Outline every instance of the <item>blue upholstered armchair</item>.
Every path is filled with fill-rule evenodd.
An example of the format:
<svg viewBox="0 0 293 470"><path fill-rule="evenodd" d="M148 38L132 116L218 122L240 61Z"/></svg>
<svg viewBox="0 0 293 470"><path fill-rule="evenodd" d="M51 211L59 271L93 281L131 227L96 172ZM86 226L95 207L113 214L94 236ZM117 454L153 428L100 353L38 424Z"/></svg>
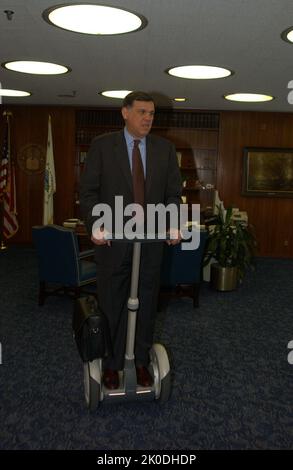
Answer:
<svg viewBox="0 0 293 470"><path fill-rule="evenodd" d="M199 293L202 276L202 263L207 234L206 230L200 230L200 246L195 250L182 250L180 245L171 246L165 245L161 273L161 286L159 300L159 307L161 307L165 296L190 296L193 300L193 307L199 307Z"/></svg>
<svg viewBox="0 0 293 470"><path fill-rule="evenodd" d="M55 225L48 225L46 226L36 226L32 228L33 239L37 252L39 268L39 305L43 305L45 300L46 296L57 293L61 291L68 293L73 292L75 297L80 296L82 288L91 284L93 287L96 280L96 266L94 262L85 259L93 256L95 250L87 250L80 253L77 236L74 230ZM55 285L61 284L61 287L47 290L48 284Z"/></svg>

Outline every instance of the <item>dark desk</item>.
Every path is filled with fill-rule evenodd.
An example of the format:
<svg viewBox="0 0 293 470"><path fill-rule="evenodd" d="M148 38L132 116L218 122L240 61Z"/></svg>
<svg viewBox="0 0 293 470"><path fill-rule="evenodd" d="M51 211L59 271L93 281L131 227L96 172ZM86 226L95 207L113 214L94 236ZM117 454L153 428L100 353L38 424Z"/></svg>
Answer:
<svg viewBox="0 0 293 470"><path fill-rule="evenodd" d="M73 229L76 233L78 237L79 245L79 247L81 251L91 249L95 248L94 247L93 243L91 241L84 224L77 219L68 219L63 222L63 227Z"/></svg>

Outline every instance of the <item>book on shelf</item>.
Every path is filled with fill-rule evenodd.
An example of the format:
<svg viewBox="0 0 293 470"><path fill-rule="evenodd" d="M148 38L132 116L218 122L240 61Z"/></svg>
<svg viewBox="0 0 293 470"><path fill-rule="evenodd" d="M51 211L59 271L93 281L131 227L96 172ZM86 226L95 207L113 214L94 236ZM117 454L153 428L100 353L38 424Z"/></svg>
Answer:
<svg viewBox="0 0 293 470"><path fill-rule="evenodd" d="M63 226L66 228L76 228L77 225L81 223L82 222L78 219L75 218L71 219L67 219L63 222Z"/></svg>

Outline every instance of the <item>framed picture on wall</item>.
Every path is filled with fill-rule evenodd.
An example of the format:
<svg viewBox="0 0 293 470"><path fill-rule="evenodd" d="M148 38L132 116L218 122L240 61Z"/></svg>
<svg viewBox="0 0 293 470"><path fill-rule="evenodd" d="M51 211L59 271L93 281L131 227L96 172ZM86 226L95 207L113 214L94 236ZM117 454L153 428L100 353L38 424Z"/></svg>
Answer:
<svg viewBox="0 0 293 470"><path fill-rule="evenodd" d="M245 147L243 153L242 195L246 196L263 197L293 197L293 148L267 148Z"/></svg>

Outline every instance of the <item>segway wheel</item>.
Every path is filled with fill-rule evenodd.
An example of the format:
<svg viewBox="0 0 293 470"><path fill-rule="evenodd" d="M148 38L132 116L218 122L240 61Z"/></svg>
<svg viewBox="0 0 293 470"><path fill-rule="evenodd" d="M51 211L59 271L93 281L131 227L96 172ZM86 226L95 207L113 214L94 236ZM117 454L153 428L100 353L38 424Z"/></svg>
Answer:
<svg viewBox="0 0 293 470"><path fill-rule="evenodd" d="M171 377L170 372L162 379L161 384L161 391L158 400L160 404L166 403L169 399L171 391Z"/></svg>
<svg viewBox="0 0 293 470"><path fill-rule="evenodd" d="M159 344L154 344L152 348L151 354L151 358L153 366L156 393L155 397L157 402L161 404L167 402L170 396L171 390L171 382L170 367L167 352L163 345Z"/></svg>
<svg viewBox="0 0 293 470"><path fill-rule="evenodd" d="M95 361L84 363L84 388L85 398L86 404L90 411L94 411L99 405L101 400L101 370L99 360L93 360Z"/></svg>

